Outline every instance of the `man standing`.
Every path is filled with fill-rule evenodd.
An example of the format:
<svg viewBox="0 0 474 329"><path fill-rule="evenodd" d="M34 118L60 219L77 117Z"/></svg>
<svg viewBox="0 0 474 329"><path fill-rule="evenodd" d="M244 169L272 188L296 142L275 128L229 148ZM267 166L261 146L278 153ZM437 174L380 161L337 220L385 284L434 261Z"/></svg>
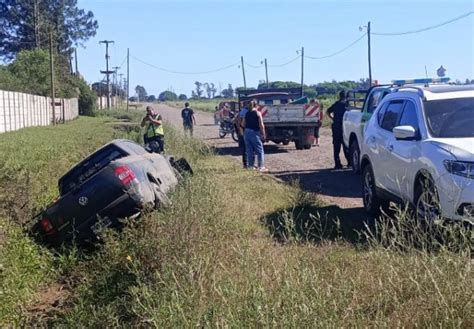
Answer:
<svg viewBox="0 0 474 329"><path fill-rule="evenodd" d="M314 141L313 145L315 146L319 146L320 130L321 125L322 127L323 117L323 107L321 103L317 100L312 98L309 104L310 107L316 107L318 111L318 115L317 113L319 119L318 124L315 128L314 131Z"/></svg>
<svg viewBox="0 0 474 329"><path fill-rule="evenodd" d="M193 127L196 123L194 115L194 111L190 108L189 109L189 104L187 101L185 104L185 108L181 111L181 115L182 117L184 130L185 134L189 133L192 138L193 135Z"/></svg>
<svg viewBox="0 0 474 329"><path fill-rule="evenodd" d="M141 127L147 125L146 132L144 136L144 143L149 146L152 152L161 153L164 151L164 132L161 115L154 112L151 106L146 106L146 113L145 117L141 120Z"/></svg>
<svg viewBox="0 0 474 329"><path fill-rule="evenodd" d="M241 102L241 108L239 113L235 116L234 120L235 128L237 132L238 138L238 143L242 153L242 160L243 168L247 168L247 160L246 147L244 139L244 129L242 125L243 120L244 120L246 115L248 112L248 106L247 102Z"/></svg>
<svg viewBox="0 0 474 329"><path fill-rule="evenodd" d="M347 107L346 91L341 91L339 94L339 100L334 103L327 111L328 116L332 121L333 148L334 154L334 159L335 165L334 169L342 169L341 161L339 155L341 147L342 145L345 158L350 166L350 160L349 153L343 143L343 117Z"/></svg>

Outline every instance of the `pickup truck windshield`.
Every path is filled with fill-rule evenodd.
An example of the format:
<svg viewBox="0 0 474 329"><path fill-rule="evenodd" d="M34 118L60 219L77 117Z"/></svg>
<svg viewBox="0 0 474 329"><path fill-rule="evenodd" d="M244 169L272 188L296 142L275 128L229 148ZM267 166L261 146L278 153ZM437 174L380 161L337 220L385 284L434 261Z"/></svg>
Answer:
<svg viewBox="0 0 474 329"><path fill-rule="evenodd" d="M429 130L433 137L446 138L459 138L474 137L474 98L458 98L454 99L449 99L425 101L424 104L424 112L426 117Z"/></svg>
<svg viewBox="0 0 474 329"><path fill-rule="evenodd" d="M93 154L87 159L80 163L59 180L59 187L60 195L65 195L78 186L79 186L88 179L108 165L112 161L128 155L125 152L116 146L111 144Z"/></svg>

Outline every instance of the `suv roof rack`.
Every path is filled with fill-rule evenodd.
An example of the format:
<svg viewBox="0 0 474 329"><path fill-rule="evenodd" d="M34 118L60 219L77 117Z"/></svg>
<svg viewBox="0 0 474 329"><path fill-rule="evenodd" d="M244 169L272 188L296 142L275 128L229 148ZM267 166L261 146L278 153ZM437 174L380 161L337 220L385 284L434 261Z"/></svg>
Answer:
<svg viewBox="0 0 474 329"><path fill-rule="evenodd" d="M403 91L401 90L411 89L417 91L417 92L420 97L424 97L424 89L422 87L418 86L413 86L409 85L407 86L399 86L394 89L394 92Z"/></svg>

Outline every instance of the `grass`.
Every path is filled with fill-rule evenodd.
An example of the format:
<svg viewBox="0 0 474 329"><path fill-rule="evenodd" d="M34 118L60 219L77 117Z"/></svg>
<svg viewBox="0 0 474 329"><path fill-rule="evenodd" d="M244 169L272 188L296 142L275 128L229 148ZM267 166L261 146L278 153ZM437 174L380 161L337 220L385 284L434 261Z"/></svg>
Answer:
<svg viewBox="0 0 474 329"><path fill-rule="evenodd" d="M184 104L185 102L189 102L190 103L190 107L195 110L207 112L215 112L215 107L221 102L227 101L231 101L233 99L224 99L220 98L222 99L205 99L193 100L170 102L172 101L166 102L167 105L174 107L180 108L184 108Z"/></svg>
<svg viewBox="0 0 474 329"><path fill-rule="evenodd" d="M179 133L167 127L167 145L171 152L189 158L196 175L184 181L171 196L172 204L133 223L123 233L106 232L103 246L90 255L66 251L54 256L49 251L35 245L22 232L18 220L6 213L0 229L1 279L0 324L78 327L152 326L159 327L376 327L474 327L472 310L474 283L471 268L472 235L456 226L438 230L443 236L410 229L414 227L403 213L398 213L399 221L382 220L372 232L361 229L358 238L350 239L342 232L334 218L326 217L318 211L324 206L313 196L300 191L296 186L282 184L268 176L242 170L232 160L214 155L211 149L197 141L186 139ZM38 208L54 197L55 180L76 160L110 138L130 134L133 140L139 137L138 131L114 127L107 117L83 118L60 127L42 128L34 133L39 143L14 144L32 134L28 129L2 136L1 142L13 150L21 145L26 149L16 155L1 154L20 169L10 171L11 177L20 187L27 172L32 181L44 176L48 197L42 196L41 186L31 189L30 208ZM36 287L52 285L65 281L69 293L55 310L36 313L29 311L41 298ZM42 153L50 148L55 155L44 159ZM39 164L25 163L35 159L43 159ZM59 137L65 139L64 143L56 145Z"/></svg>

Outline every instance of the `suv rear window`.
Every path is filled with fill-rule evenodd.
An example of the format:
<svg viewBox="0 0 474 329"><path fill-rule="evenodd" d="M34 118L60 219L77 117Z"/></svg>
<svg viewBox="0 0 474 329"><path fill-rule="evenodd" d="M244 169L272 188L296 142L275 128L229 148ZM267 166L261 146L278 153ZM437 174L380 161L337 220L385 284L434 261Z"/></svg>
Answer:
<svg viewBox="0 0 474 329"><path fill-rule="evenodd" d="M114 144L111 144L101 149L77 165L59 180L59 187L60 195L65 195L78 186L107 166L110 162L128 155Z"/></svg>

